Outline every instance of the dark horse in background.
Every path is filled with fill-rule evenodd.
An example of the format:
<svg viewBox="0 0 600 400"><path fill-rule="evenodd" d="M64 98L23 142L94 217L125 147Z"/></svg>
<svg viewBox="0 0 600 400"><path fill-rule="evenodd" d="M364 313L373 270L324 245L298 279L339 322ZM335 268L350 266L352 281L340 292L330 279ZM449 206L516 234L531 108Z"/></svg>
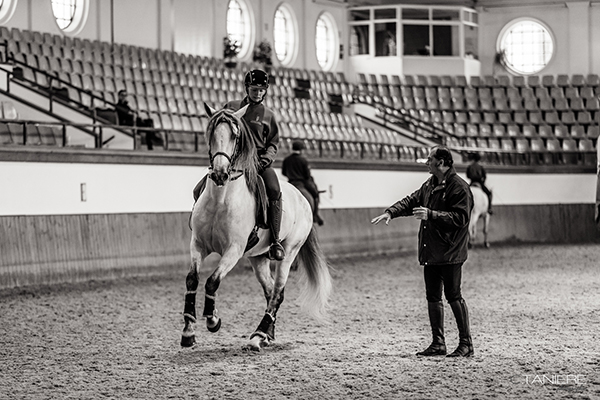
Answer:
<svg viewBox="0 0 600 400"><path fill-rule="evenodd" d="M206 134L206 140L209 148L210 168L209 179L204 190L193 207L190 223L192 231L190 248L191 256L191 267L186 279L186 290L184 312L184 326L181 345L187 347L194 345L196 315L195 304L200 271L214 268L204 285L205 296L202 316L206 319L207 330L217 332L222 324L215 305L217 292L221 282L243 256L249 259L256 277L262 286L267 304L265 313L257 328L250 336L249 347L254 350L259 350L275 339L275 325L278 310L284 299L284 290L292 264L296 258L305 271L305 286L300 298L301 307L318 320L325 321L325 312L332 285L328 266L319 246L313 224L313 215L308 202L296 188L286 182L280 182L283 202L283 207L280 237L287 255L283 261L275 261L273 271L267 254L270 243L270 230L257 228L257 207L256 192L261 180L258 174L258 161L257 152L247 123L241 118L245 112L245 107L235 112L225 109L217 111L205 105L210 118ZM252 232L257 232L258 243L250 247L248 242Z"/></svg>

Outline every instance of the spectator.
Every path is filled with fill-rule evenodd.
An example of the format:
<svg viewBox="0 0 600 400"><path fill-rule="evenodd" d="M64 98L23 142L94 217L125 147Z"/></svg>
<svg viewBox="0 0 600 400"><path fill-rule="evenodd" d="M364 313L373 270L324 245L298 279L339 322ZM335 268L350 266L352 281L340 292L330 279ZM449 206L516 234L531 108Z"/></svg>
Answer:
<svg viewBox="0 0 600 400"><path fill-rule="evenodd" d="M430 152L426 163L432 176L415 192L387 208L384 213L374 218L370 223L377 224L384 219L387 225L391 219L401 216L413 216L421 221L419 233L419 263L424 266L424 275L428 312L433 338L431 345L416 355L426 356L446 355L446 349L443 324L444 320L444 309L442 301L442 289L455 317L459 332L459 346L447 357L470 357L474 352L471 338L467 305L461 294L462 265L467 260L469 234L468 230L470 214L473 207L473 199L468 184L455 173L452 155L446 147L434 147Z"/></svg>
<svg viewBox="0 0 600 400"><path fill-rule="evenodd" d="M161 136L153 129L154 125L152 119L143 119L138 116L136 112L132 110L127 99L128 95L126 90L120 90L118 93L118 101L115 108L118 118L118 124L124 126L136 126L142 128L153 128L146 130L139 130L143 133L145 133L145 141L148 149L153 151L154 145L163 146L163 141Z"/></svg>

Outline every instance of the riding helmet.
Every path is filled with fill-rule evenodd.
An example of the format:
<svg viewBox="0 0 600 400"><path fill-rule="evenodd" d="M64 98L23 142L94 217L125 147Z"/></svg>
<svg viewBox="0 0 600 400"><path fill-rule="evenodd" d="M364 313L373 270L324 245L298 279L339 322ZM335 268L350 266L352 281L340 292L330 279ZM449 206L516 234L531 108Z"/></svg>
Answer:
<svg viewBox="0 0 600 400"><path fill-rule="evenodd" d="M254 86L259 87L266 89L269 87L269 77L267 73L261 70L255 69L247 72L244 79L244 83L246 87L250 86Z"/></svg>

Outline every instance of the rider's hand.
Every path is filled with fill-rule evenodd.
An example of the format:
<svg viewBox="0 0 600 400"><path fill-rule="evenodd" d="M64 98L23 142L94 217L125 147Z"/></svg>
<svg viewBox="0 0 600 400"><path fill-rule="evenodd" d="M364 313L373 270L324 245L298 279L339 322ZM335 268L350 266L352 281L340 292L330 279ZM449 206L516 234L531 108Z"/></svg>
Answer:
<svg viewBox="0 0 600 400"><path fill-rule="evenodd" d="M265 157L261 157L260 160L260 165L262 170L266 169L267 168L272 164L272 160L269 159Z"/></svg>

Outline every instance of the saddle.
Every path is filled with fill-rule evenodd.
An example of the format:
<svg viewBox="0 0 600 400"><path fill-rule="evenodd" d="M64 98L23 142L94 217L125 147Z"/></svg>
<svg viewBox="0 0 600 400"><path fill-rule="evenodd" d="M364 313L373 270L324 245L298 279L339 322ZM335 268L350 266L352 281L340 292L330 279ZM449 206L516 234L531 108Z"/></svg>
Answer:
<svg viewBox="0 0 600 400"><path fill-rule="evenodd" d="M269 202L264 181L259 174L257 181L255 192L256 209L255 220L255 226L249 236L245 251L246 252L255 246L259 242L258 233L258 229L268 229L268 206ZM206 186L208 175L205 175L193 189L193 194L194 202L196 202L204 190ZM189 224L188 224L191 231L191 215L190 213Z"/></svg>

